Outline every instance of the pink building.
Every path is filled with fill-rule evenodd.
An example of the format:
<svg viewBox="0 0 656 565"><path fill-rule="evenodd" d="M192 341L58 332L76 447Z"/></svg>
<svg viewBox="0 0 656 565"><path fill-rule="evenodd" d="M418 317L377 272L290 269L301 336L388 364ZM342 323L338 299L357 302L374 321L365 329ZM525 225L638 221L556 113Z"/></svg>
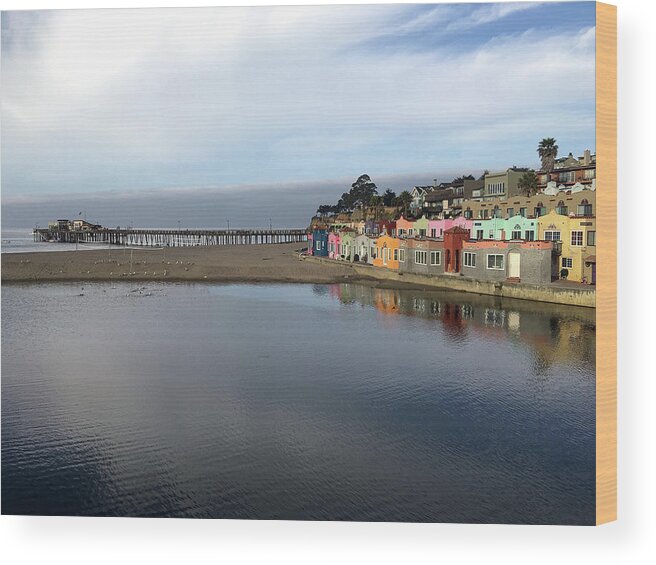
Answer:
<svg viewBox="0 0 656 565"><path fill-rule="evenodd" d="M414 234L414 222L406 219L402 216L396 220L396 232L398 237L412 237Z"/></svg>
<svg viewBox="0 0 656 565"><path fill-rule="evenodd" d="M340 254L341 238L339 232L330 232L328 236L328 257L332 259L336 259Z"/></svg>
<svg viewBox="0 0 656 565"><path fill-rule="evenodd" d="M455 227L466 229L470 231L473 223L473 219L467 219L462 216L460 216L454 219L447 219L433 220L429 221L428 237L433 238L441 238L446 230Z"/></svg>

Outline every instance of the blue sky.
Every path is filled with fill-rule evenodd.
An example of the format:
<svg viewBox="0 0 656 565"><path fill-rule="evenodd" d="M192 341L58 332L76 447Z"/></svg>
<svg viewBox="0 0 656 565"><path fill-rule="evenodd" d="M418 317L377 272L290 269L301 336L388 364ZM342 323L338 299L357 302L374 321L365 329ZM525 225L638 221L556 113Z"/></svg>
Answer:
<svg viewBox="0 0 656 565"><path fill-rule="evenodd" d="M298 192L300 185L317 194L307 202L333 201L360 174L366 172L382 187L400 189L465 172L537 164L536 144L544 136L556 137L562 153L594 149L594 2L481 4L379 5L4 12L2 16L2 186L3 220L8 220L7 207L56 201L116 197L145 198L161 194L186 196L270 191L284 198L287 189Z"/></svg>

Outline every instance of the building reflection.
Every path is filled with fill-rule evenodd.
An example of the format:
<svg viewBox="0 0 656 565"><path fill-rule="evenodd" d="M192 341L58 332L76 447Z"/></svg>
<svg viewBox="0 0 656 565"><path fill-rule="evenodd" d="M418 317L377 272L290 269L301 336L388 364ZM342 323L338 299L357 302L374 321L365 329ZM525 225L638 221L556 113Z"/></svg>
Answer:
<svg viewBox="0 0 656 565"><path fill-rule="evenodd" d="M433 320L440 325L444 339L455 342L474 341L478 338L522 344L530 347L534 354L534 368L537 374L561 362L595 365L595 313L593 309L517 300L448 291L403 290L378 288L360 284L344 283L329 286L328 295L344 304L358 304L365 308L373 308L383 316L382 323L389 316L410 316Z"/></svg>

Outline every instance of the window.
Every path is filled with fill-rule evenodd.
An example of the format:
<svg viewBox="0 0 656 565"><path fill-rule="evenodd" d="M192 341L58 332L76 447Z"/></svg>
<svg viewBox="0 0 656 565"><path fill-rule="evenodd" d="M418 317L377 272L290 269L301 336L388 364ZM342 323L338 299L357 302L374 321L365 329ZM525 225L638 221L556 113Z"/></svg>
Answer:
<svg viewBox="0 0 656 565"><path fill-rule="evenodd" d="M398 255L400 263L401 262L405 262L405 249L399 249L399 255Z"/></svg>
<svg viewBox="0 0 656 565"><path fill-rule="evenodd" d="M525 217L526 217L527 208L525 207L521 207L519 212L520 216Z"/></svg>
<svg viewBox="0 0 656 565"><path fill-rule="evenodd" d="M507 215L509 218L513 216L514 216L514 208L507 208Z"/></svg>
<svg viewBox="0 0 656 565"><path fill-rule="evenodd" d="M398 261L399 257L399 250L395 248L393 251L393 256L395 261Z"/></svg>
<svg viewBox="0 0 656 565"><path fill-rule="evenodd" d="M581 202L577 207L577 215L582 216L592 216L592 205L586 200L588 199L585 199L581 201Z"/></svg>
<svg viewBox="0 0 656 565"><path fill-rule="evenodd" d="M489 239L494 239L494 232L495 231L491 230L489 232Z"/></svg>
<svg viewBox="0 0 656 565"><path fill-rule="evenodd" d="M375 259L377 256L377 248L374 246L373 245L370 249L370 251L371 259Z"/></svg>
<svg viewBox="0 0 656 565"><path fill-rule="evenodd" d="M575 173L574 171L571 171L567 172L561 172L559 175L559 182L574 182L575 180Z"/></svg>
<svg viewBox="0 0 656 565"><path fill-rule="evenodd" d="M594 169L587 169L586 171L585 169L584 177L586 180L590 180L595 178L595 174L596 170Z"/></svg>
<svg viewBox="0 0 656 565"><path fill-rule="evenodd" d="M321 250L321 240L317 240L316 245L316 250Z"/></svg>
<svg viewBox="0 0 656 565"><path fill-rule="evenodd" d="M548 241L560 241L561 239L561 232L559 231L549 230L544 232L544 239Z"/></svg>
<svg viewBox="0 0 656 565"><path fill-rule="evenodd" d="M472 211L469 207L465 210L464 215L465 219L472 219Z"/></svg>
<svg viewBox="0 0 656 565"><path fill-rule="evenodd" d="M495 206L493 211L493 215L491 215L495 218L501 218L501 211L498 206Z"/></svg>
<svg viewBox="0 0 656 565"><path fill-rule="evenodd" d="M486 209L487 210L483 210L483 218L486 219L488 218L488 212L490 212Z"/></svg>
<svg viewBox="0 0 656 565"><path fill-rule="evenodd" d="M470 267L475 268L476 266L476 254L471 252L463 252L463 263L465 267Z"/></svg>
<svg viewBox="0 0 656 565"><path fill-rule="evenodd" d="M573 264L572 258L568 258L564 257L563 256L561 264L563 268L572 268Z"/></svg>
<svg viewBox="0 0 656 565"><path fill-rule="evenodd" d="M504 255L498 254L487 254L487 269L498 270L504 270Z"/></svg>
<svg viewBox="0 0 656 565"><path fill-rule="evenodd" d="M571 245L574 246L583 246L583 231L572 231L571 234Z"/></svg>
<svg viewBox="0 0 656 565"><path fill-rule="evenodd" d="M513 230L511 233L511 239L514 240L518 240L522 239L521 234L522 233L521 230Z"/></svg>
<svg viewBox="0 0 656 565"><path fill-rule="evenodd" d="M415 253L415 263L421 265L426 265L427 263L427 252L423 251L420 251L416 250Z"/></svg>
<svg viewBox="0 0 656 565"><path fill-rule="evenodd" d="M535 237L535 233L534 230L526 230L524 239L527 241L534 241Z"/></svg>
<svg viewBox="0 0 656 565"><path fill-rule="evenodd" d="M476 233L476 239L479 240L483 240L484 238L484 231L482 230L477 230Z"/></svg>
<svg viewBox="0 0 656 565"><path fill-rule="evenodd" d="M501 194L505 193L505 182L500 182L496 183L492 183L488 184L488 194L492 195Z"/></svg>
<svg viewBox="0 0 656 565"><path fill-rule="evenodd" d="M426 235L426 230L424 229L419 229L419 236L421 237L425 237Z"/></svg>
<svg viewBox="0 0 656 565"><path fill-rule="evenodd" d="M436 238L437 236L437 232L436 228L431 228L430 234L431 233L430 237L432 238Z"/></svg>
<svg viewBox="0 0 656 565"><path fill-rule="evenodd" d="M562 200L560 201L559 201L557 206L556 209L556 213L560 215L567 215L568 213L568 208Z"/></svg>
<svg viewBox="0 0 656 565"><path fill-rule="evenodd" d="M590 246L595 246L596 244L596 231L588 231L587 234L587 245Z"/></svg>
<svg viewBox="0 0 656 565"><path fill-rule="evenodd" d="M431 251L430 254L430 264L433 265L440 265L441 263L441 252L439 251Z"/></svg>
<svg viewBox="0 0 656 565"><path fill-rule="evenodd" d="M534 210L534 217L538 217L542 216L546 214L546 209L543 204L542 202L538 202Z"/></svg>

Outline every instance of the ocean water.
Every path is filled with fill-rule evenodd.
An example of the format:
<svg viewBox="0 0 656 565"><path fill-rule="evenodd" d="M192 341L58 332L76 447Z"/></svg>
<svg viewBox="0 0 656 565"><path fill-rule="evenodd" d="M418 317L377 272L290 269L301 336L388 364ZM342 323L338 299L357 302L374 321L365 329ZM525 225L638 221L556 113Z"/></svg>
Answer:
<svg viewBox="0 0 656 565"><path fill-rule="evenodd" d="M127 284L2 285L2 513L11 514L332 520L592 524L595 517L595 311L454 293L383 290L361 285L234 285L164 284L145 287Z"/></svg>
<svg viewBox="0 0 656 565"><path fill-rule="evenodd" d="M0 247L1 253L43 252L62 251L67 251L76 250L75 243L49 242L34 242L31 228L25 228L23 229L3 229L1 238ZM98 244L78 243L77 250L85 250L102 249L108 247Z"/></svg>

